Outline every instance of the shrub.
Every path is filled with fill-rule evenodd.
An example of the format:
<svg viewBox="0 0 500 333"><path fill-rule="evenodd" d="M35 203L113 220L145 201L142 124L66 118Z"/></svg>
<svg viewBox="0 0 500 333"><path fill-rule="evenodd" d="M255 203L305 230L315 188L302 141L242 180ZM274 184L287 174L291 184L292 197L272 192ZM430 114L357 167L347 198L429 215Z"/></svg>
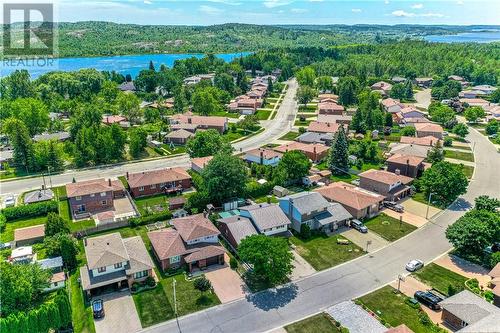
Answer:
<svg viewBox="0 0 500 333"><path fill-rule="evenodd" d="M311 236L311 231L310 227L306 224L302 224L300 228L300 238L304 239L305 240L309 239Z"/></svg>
<svg viewBox="0 0 500 333"><path fill-rule="evenodd" d="M234 270L238 267L238 263L236 259L233 257L231 257L229 262L230 266L230 268Z"/></svg>
<svg viewBox="0 0 500 333"><path fill-rule="evenodd" d="M54 201L46 201L48 202L43 202L26 205L23 205L15 207L9 207L2 210L2 214L6 217L6 221L10 221L23 218L35 217L45 215L51 212L58 212L58 202Z"/></svg>
<svg viewBox="0 0 500 333"><path fill-rule="evenodd" d="M426 326L434 324L432 322L428 316L425 312L420 312L418 316L421 323Z"/></svg>
<svg viewBox="0 0 500 333"><path fill-rule="evenodd" d="M500 263L500 252L496 252L492 254L491 253L490 262L490 266L495 268L496 264Z"/></svg>
<svg viewBox="0 0 500 333"><path fill-rule="evenodd" d="M448 284L447 292L448 296L452 296L456 294L457 292L457 291L456 287L450 284L449 286Z"/></svg>
<svg viewBox="0 0 500 333"><path fill-rule="evenodd" d="M145 281L145 283L146 285L151 287L155 286L156 283L153 277L152 276L148 276Z"/></svg>
<svg viewBox="0 0 500 333"><path fill-rule="evenodd" d="M298 132L301 134L305 133L306 131L305 127L301 127L303 126L299 127Z"/></svg>
<svg viewBox="0 0 500 333"><path fill-rule="evenodd" d="M484 296L485 299L489 302L493 302L494 298L494 295L492 291L488 290L489 291L485 291Z"/></svg>
<svg viewBox="0 0 500 333"><path fill-rule="evenodd" d="M445 136L444 141L443 145L446 147L448 147L452 146L453 139L450 137L446 137Z"/></svg>
<svg viewBox="0 0 500 333"><path fill-rule="evenodd" d="M5 228L6 221L6 217L2 214L0 212L0 231L3 231Z"/></svg>
<svg viewBox="0 0 500 333"><path fill-rule="evenodd" d="M131 289L133 292L137 291L139 287L139 283L138 282L134 282L132 285Z"/></svg>
<svg viewBox="0 0 500 333"><path fill-rule="evenodd" d="M248 197L252 197L254 198L269 194L272 190L274 186L274 182L270 181L262 185L256 182L251 182L246 185L246 193Z"/></svg>
<svg viewBox="0 0 500 333"><path fill-rule="evenodd" d="M172 216L171 212L167 211L165 211L160 213L143 216L129 219L129 221L130 225L134 227L137 226L144 225L156 222L163 221L170 219Z"/></svg>

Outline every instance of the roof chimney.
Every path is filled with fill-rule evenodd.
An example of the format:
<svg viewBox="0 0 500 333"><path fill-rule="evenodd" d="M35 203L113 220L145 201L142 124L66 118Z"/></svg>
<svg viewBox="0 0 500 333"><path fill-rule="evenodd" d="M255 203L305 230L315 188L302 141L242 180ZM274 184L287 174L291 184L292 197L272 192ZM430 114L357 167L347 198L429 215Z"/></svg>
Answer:
<svg viewBox="0 0 500 333"><path fill-rule="evenodd" d="M187 122L188 120L188 124L192 124L192 118L188 117Z"/></svg>
<svg viewBox="0 0 500 333"><path fill-rule="evenodd" d="M397 175L400 175L400 169L395 169L394 173Z"/></svg>
<svg viewBox="0 0 500 333"><path fill-rule="evenodd" d="M109 177L108 181L108 185L111 186L111 180Z"/></svg>
<svg viewBox="0 0 500 333"><path fill-rule="evenodd" d="M264 164L263 159L264 161L264 153L262 149L260 149L260 164Z"/></svg>
<svg viewBox="0 0 500 333"><path fill-rule="evenodd" d="M408 158L406 162L408 165L410 161L409 160Z"/></svg>

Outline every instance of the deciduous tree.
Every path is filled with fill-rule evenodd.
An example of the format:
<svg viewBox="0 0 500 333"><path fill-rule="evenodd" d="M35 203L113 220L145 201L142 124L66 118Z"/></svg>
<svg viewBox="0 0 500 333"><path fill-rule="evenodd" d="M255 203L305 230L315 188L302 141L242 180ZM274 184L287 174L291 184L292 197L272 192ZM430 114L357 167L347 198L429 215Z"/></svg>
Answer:
<svg viewBox="0 0 500 333"><path fill-rule="evenodd" d="M299 181L303 177L307 175L312 164L308 157L300 151L292 150L294 151L285 152L281 158L279 162L276 170L274 174L275 178L278 183L285 184Z"/></svg>
<svg viewBox="0 0 500 333"><path fill-rule="evenodd" d="M467 178L463 171L463 166L444 161L442 161L432 165L432 167L426 170L421 177L421 186L427 197L431 193L433 193L433 198L444 205L452 202L460 195L466 192L468 184Z"/></svg>
<svg viewBox="0 0 500 333"><path fill-rule="evenodd" d="M194 137L189 140L187 144L187 150L191 158L192 157L197 157L212 156L218 153L229 153L233 151L232 147L225 137L221 135L215 130L211 129L211 130L197 132Z"/></svg>

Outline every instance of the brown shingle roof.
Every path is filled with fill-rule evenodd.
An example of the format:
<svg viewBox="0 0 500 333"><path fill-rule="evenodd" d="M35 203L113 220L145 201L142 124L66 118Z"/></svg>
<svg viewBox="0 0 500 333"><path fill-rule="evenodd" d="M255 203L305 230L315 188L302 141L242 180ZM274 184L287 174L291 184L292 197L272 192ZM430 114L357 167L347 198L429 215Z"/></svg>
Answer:
<svg viewBox="0 0 500 333"><path fill-rule="evenodd" d="M153 248L156 254L160 260L164 260L174 256L181 255L187 253L186 247L179 233L174 228L170 228L149 232L147 234Z"/></svg>
<svg viewBox="0 0 500 333"><path fill-rule="evenodd" d="M184 168L176 167L175 168L171 168L149 171L138 173L129 174L127 181L128 181L130 187L133 188L151 185L184 180L191 179L191 177Z"/></svg>
<svg viewBox="0 0 500 333"><path fill-rule="evenodd" d="M140 236L136 236L123 239L123 242L129 257L129 261L130 267L125 271L128 275L143 271L152 269L154 268L154 264Z"/></svg>
<svg viewBox="0 0 500 333"><path fill-rule="evenodd" d="M387 159L387 162L389 162L401 164L407 164L411 166L415 166L415 167L421 164L425 159L424 157L409 155L395 154Z"/></svg>
<svg viewBox="0 0 500 333"><path fill-rule="evenodd" d="M415 123L414 126L417 132L421 131L426 132L434 132L441 133L443 132L443 128L438 124L430 123Z"/></svg>
<svg viewBox="0 0 500 333"><path fill-rule="evenodd" d="M95 237L87 238L84 241L85 252L87 260L88 269L96 269L94 268L109 266L118 263L128 261L129 257L120 234L118 232L110 234Z"/></svg>
<svg viewBox="0 0 500 333"><path fill-rule="evenodd" d="M321 110L330 110L343 111L344 109L344 107L343 106L333 102L322 102L318 103L318 109Z"/></svg>
<svg viewBox="0 0 500 333"><path fill-rule="evenodd" d="M185 129L181 129L183 128L176 130L169 133L164 137L166 138L183 139L187 139L195 135L191 132Z"/></svg>
<svg viewBox="0 0 500 333"><path fill-rule="evenodd" d="M405 136L401 136L400 141L400 143L413 144L417 145L430 146L434 146L440 140L432 136L427 136L418 138L416 137Z"/></svg>
<svg viewBox="0 0 500 333"><path fill-rule="evenodd" d="M176 120L182 123L189 123L199 125L212 126L223 127L227 121L227 117L209 116L201 116L186 114L176 114L170 118Z"/></svg>
<svg viewBox="0 0 500 333"><path fill-rule="evenodd" d="M173 218L170 222L175 228L181 236L184 241L187 242L203 237L211 236L220 234L219 230L202 214L198 214L174 219Z"/></svg>
<svg viewBox="0 0 500 333"><path fill-rule="evenodd" d="M324 133L336 133L340 126L341 125L337 123L323 122L314 121L309 124L307 131L311 132Z"/></svg>
<svg viewBox="0 0 500 333"><path fill-rule="evenodd" d="M279 146L275 148L274 149L279 152L284 152L296 150L304 152L308 152L313 153L316 148L316 153L319 154L329 149L329 147L323 144L315 143L317 144L309 144L298 142L293 142Z"/></svg>
<svg viewBox="0 0 500 333"><path fill-rule="evenodd" d="M67 196L68 198L104 192L111 191L115 191L124 190L123 184L118 180L112 180L110 186L110 181L103 178L91 180L78 182L74 183L70 183L66 185Z"/></svg>
<svg viewBox="0 0 500 333"><path fill-rule="evenodd" d="M390 328L390 329L385 332L387 333L414 333L414 331L413 331L404 324L402 324L396 327Z"/></svg>
<svg viewBox="0 0 500 333"><path fill-rule="evenodd" d="M119 123L123 121L126 121L126 118L122 116L116 115L112 115L108 116L104 115L102 117L102 122L106 124L110 124Z"/></svg>
<svg viewBox="0 0 500 333"><path fill-rule="evenodd" d="M500 277L500 263L495 264L497 265L487 274L493 279L498 278Z"/></svg>
<svg viewBox="0 0 500 333"><path fill-rule="evenodd" d="M189 251L193 251L192 252L184 257L185 262L188 263L198 261L200 260L209 258L224 254L225 253L224 249L220 246L216 245L197 245L197 246L190 249Z"/></svg>
<svg viewBox="0 0 500 333"><path fill-rule="evenodd" d="M34 239L39 238L43 238L45 235L45 226L46 225L43 224L39 225L16 229L14 231L14 239L16 242L18 241Z"/></svg>
<svg viewBox="0 0 500 333"><path fill-rule="evenodd" d="M384 196L356 187L353 185L342 182L336 182L329 185L313 190L324 196L327 200L340 203L340 204L360 210L375 204L379 203L384 200Z"/></svg>
<svg viewBox="0 0 500 333"><path fill-rule="evenodd" d="M402 175L398 175L394 173L383 170L377 170L371 169L366 171L359 174L359 177L373 180L382 183L390 185L399 182L403 184L407 184L414 180L413 178Z"/></svg>
<svg viewBox="0 0 500 333"><path fill-rule="evenodd" d="M201 169L203 169L206 165L207 163L213 159L213 156L207 156L205 157L192 158L191 160L192 166L195 166Z"/></svg>

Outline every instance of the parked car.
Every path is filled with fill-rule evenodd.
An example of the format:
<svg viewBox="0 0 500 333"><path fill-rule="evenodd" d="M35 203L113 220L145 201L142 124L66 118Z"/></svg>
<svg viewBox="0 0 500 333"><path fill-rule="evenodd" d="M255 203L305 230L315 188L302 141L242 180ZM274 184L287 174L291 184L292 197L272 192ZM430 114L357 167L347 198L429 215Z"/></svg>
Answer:
<svg viewBox="0 0 500 333"><path fill-rule="evenodd" d="M92 305L93 315L94 318L103 318L105 315L103 301L102 299L97 299L92 301Z"/></svg>
<svg viewBox="0 0 500 333"><path fill-rule="evenodd" d="M423 261L416 259L414 259L412 260L406 264L405 268L407 268L405 269L411 272L414 272L419 269L423 267L424 265Z"/></svg>
<svg viewBox="0 0 500 333"><path fill-rule="evenodd" d="M496 242L491 245L487 247L486 247L484 251L489 254L496 253L496 252L500 252L500 242Z"/></svg>
<svg viewBox="0 0 500 333"><path fill-rule="evenodd" d="M387 206L387 208L395 211L398 212L402 213L404 211L404 207L402 205L395 203L397 202L391 201L384 201L383 203L386 208Z"/></svg>
<svg viewBox="0 0 500 333"><path fill-rule="evenodd" d="M423 304L431 309L436 311L441 309L441 307L439 303L443 300L442 298L430 292L426 291L416 291L414 295L414 298Z"/></svg>
<svg viewBox="0 0 500 333"><path fill-rule="evenodd" d="M15 206L15 200L14 196L7 196L4 200L5 207L11 207Z"/></svg>
<svg viewBox="0 0 500 333"><path fill-rule="evenodd" d="M442 134L443 136L447 136L450 134L446 131L443 131Z"/></svg>
<svg viewBox="0 0 500 333"><path fill-rule="evenodd" d="M7 243L0 243L0 250L8 248L11 248L11 243L9 242L5 242Z"/></svg>
<svg viewBox="0 0 500 333"><path fill-rule="evenodd" d="M360 221L356 219L355 219L350 222L350 226L355 229L362 233L366 233L368 232L368 228Z"/></svg>

